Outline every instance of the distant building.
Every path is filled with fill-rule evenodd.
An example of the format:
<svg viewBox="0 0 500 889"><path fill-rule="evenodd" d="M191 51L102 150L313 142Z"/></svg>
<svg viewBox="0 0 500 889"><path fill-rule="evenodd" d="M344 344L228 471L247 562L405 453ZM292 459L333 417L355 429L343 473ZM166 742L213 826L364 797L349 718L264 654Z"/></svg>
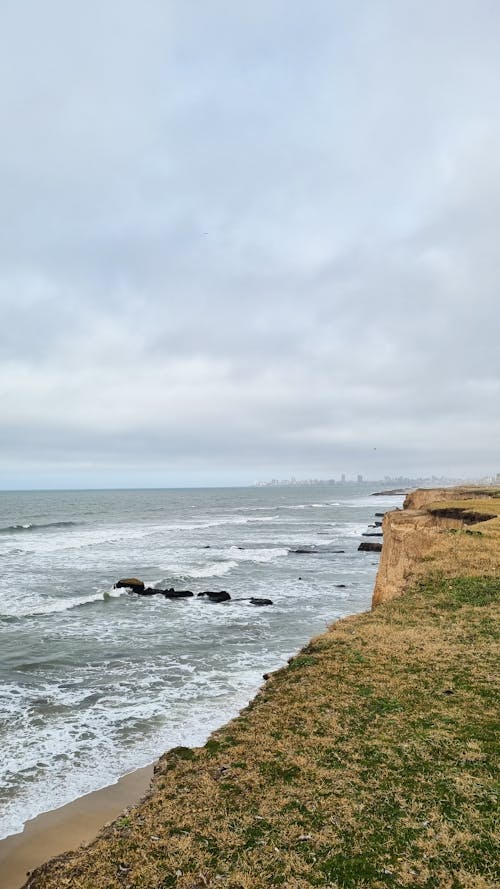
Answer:
<svg viewBox="0 0 500 889"><path fill-rule="evenodd" d="M357 477L357 481L358 483L362 483L363 481L363 476L360 474L358 474Z"/></svg>
<svg viewBox="0 0 500 889"><path fill-rule="evenodd" d="M343 473L341 476L341 482L345 482L346 480L346 475Z"/></svg>

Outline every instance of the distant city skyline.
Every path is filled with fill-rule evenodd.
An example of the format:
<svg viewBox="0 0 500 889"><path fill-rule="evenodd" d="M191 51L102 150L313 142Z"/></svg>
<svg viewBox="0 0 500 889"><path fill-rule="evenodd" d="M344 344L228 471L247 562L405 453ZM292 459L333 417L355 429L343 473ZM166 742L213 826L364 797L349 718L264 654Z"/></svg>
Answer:
<svg viewBox="0 0 500 889"><path fill-rule="evenodd" d="M68 479L66 483L60 484L41 483L29 484L24 475L18 482L0 488L0 493L12 491L83 490L131 490L199 488L219 488L293 486L328 486L361 484L371 486L376 485L398 487L405 487L434 484L438 485L464 483L500 483L500 472L485 475L459 476L436 475L410 476L386 476L379 478L352 477L326 478L315 477L307 478L280 477L261 479L231 480L207 478L198 478L194 483L191 478L179 483L175 480L159 483L150 479L133 484L128 476L119 480L115 484L95 483L77 484L74 479Z"/></svg>
<svg viewBox="0 0 500 889"><path fill-rule="evenodd" d="M282 479L275 478L268 480L257 480L254 484L258 487L283 486L299 486L357 484L392 484L407 485L432 482L446 484L451 484L460 482L471 481L471 479L453 478L446 476L393 476L386 476L382 479L365 479L360 473L354 478L348 478L343 472L339 479L331 478L298 478L294 477ZM473 480L484 482L491 482L500 481L500 472L494 476L493 475Z"/></svg>

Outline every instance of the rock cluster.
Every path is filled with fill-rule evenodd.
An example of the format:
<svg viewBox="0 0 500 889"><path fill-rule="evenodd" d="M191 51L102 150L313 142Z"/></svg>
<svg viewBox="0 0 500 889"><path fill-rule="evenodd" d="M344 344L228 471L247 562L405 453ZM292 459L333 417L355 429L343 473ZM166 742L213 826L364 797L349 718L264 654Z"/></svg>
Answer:
<svg viewBox="0 0 500 889"><path fill-rule="evenodd" d="M193 592L189 590L175 590L174 588L164 589L150 587L146 587L143 581L136 578L122 578L114 584L114 588L126 588L141 596L163 595L167 599L189 598L194 596ZM209 601L219 603L225 602L231 600L231 595L226 591L204 591L197 594L197 598L205 597ZM239 601L250 601L251 605L259 606L272 605L273 601L267 598L251 597L244 597Z"/></svg>

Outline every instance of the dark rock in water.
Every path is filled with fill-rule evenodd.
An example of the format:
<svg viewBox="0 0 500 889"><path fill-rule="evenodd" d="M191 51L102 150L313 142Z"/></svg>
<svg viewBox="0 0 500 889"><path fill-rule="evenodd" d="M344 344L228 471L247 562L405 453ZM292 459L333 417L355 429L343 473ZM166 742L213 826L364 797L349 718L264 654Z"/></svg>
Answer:
<svg viewBox="0 0 500 889"><path fill-rule="evenodd" d="M163 595L167 598L180 598L193 597L193 591L188 591L176 590L172 588L161 591Z"/></svg>
<svg viewBox="0 0 500 889"><path fill-rule="evenodd" d="M132 585L131 581L135 579L127 579L127 582L120 581L119 584L115 584L116 587L120 586L124 586L131 589L140 596L145 596L162 595L168 598L180 598L193 596L192 591L177 591L172 588L166 590L158 588L146 587L138 581Z"/></svg>
<svg viewBox="0 0 500 889"><path fill-rule="evenodd" d="M383 537L383 532L365 532L361 535L364 537Z"/></svg>
<svg viewBox="0 0 500 889"><path fill-rule="evenodd" d="M127 588L132 590L136 593L141 593L145 588L144 582L136 578L125 578L120 580L114 584L114 588Z"/></svg>
<svg viewBox="0 0 500 889"><path fill-rule="evenodd" d="M340 554L345 552L344 550L326 545L311 545L305 545L287 550L289 554L318 554L327 553Z"/></svg>
<svg viewBox="0 0 500 889"><path fill-rule="evenodd" d="M346 584L342 584L343 583L339 584L335 584L336 588L346 588Z"/></svg>
<svg viewBox="0 0 500 889"><path fill-rule="evenodd" d="M251 604L258 606L262 606L273 605L273 601L267 598L251 597L250 600Z"/></svg>
<svg viewBox="0 0 500 889"><path fill-rule="evenodd" d="M210 601L218 602L222 602L230 600L231 598L230 594L225 591L203 591L205 592L197 593L198 597L208 597Z"/></svg>
<svg viewBox="0 0 500 889"><path fill-rule="evenodd" d="M206 545L202 548L207 549L211 548L211 546L210 545Z"/></svg>
<svg viewBox="0 0 500 889"><path fill-rule="evenodd" d="M377 542L373 542L363 541L358 547L358 551L380 552L382 549L382 543Z"/></svg>
<svg viewBox="0 0 500 889"><path fill-rule="evenodd" d="M382 518L385 514L386 513L380 512L375 512L375 517L380 518Z"/></svg>

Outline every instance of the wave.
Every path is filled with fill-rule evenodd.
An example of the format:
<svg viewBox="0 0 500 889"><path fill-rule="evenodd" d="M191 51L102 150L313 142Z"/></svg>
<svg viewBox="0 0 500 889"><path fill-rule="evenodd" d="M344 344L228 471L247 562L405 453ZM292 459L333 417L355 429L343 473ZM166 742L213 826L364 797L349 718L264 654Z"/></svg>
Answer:
<svg viewBox="0 0 500 889"><path fill-rule="evenodd" d="M288 550L288 554L342 554L344 551L334 544L302 544L304 545L294 546Z"/></svg>
<svg viewBox="0 0 500 889"><path fill-rule="evenodd" d="M267 512L289 510L294 510L341 507L343 504L339 501L332 500L332 501L295 504L281 504L273 507L271 506L260 507L254 506L244 507L240 507L238 511L243 512L265 511Z"/></svg>
<svg viewBox="0 0 500 889"><path fill-rule="evenodd" d="M233 560L228 561L214 562L202 568L189 570L184 576L187 577L197 578L214 577L218 577L223 576L228 573L234 568L237 567L237 562Z"/></svg>
<svg viewBox="0 0 500 889"><path fill-rule="evenodd" d="M54 598L46 600L39 600L26 603L25 599L11 603L11 610L0 613L0 618L6 619L20 618L53 614L71 610L86 605L109 600L111 598L116 598L129 594L126 589L113 589L93 594L83 597L76 598L74 597Z"/></svg>
<svg viewBox="0 0 500 889"><path fill-rule="evenodd" d="M345 523L343 527L336 530L340 538L360 538L365 530L366 532L366 524L364 525L360 523Z"/></svg>
<svg viewBox="0 0 500 889"><path fill-rule="evenodd" d="M285 547L259 548L244 548L236 546L231 546L227 552L230 559L239 561L261 563L263 564L273 562L281 556L287 555L288 551Z"/></svg>
<svg viewBox="0 0 500 889"><path fill-rule="evenodd" d="M229 516L203 519L193 522L188 522L180 524L170 525L165 526L169 529L178 530L195 530L228 525L244 525L252 523L271 522L276 521L277 516L261 516L257 517L241 516Z"/></svg>
<svg viewBox="0 0 500 889"><path fill-rule="evenodd" d="M337 507L341 506L340 502L336 501L329 501L327 502L318 502L301 504L281 505L276 508L281 511L288 510L322 509L328 509Z"/></svg>
<svg viewBox="0 0 500 889"><path fill-rule="evenodd" d="M238 567L240 562L268 563L272 562L281 556L287 555L288 550L282 547L268 548L242 548L235 545L220 553L214 553L217 560L203 566L183 569L174 576L179 579L221 577Z"/></svg>
<svg viewBox="0 0 500 889"><path fill-rule="evenodd" d="M0 528L0 534L11 534L20 533L50 529L54 529L77 526L79 523L71 521L60 521L58 522L51 522L43 524L30 523L22 524L16 524Z"/></svg>
<svg viewBox="0 0 500 889"><path fill-rule="evenodd" d="M402 505L405 495L406 494L399 494L395 495L390 493L377 496L376 500L373 499L373 495L351 499L343 501L342 505L346 507L353 507L357 508L362 507L370 507L374 510L385 505L391 506L394 508L398 505Z"/></svg>

